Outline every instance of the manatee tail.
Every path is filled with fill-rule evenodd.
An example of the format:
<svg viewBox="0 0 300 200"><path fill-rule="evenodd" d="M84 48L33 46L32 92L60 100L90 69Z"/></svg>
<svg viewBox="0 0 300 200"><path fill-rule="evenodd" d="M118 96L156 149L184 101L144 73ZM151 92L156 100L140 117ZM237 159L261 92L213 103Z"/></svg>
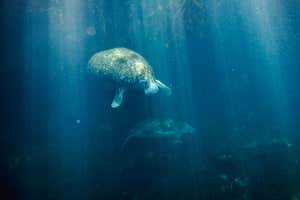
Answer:
<svg viewBox="0 0 300 200"><path fill-rule="evenodd" d="M162 90L164 93L168 95L168 96L172 94L172 92L171 88L167 86L163 83L160 81L156 79L155 81L160 90Z"/></svg>

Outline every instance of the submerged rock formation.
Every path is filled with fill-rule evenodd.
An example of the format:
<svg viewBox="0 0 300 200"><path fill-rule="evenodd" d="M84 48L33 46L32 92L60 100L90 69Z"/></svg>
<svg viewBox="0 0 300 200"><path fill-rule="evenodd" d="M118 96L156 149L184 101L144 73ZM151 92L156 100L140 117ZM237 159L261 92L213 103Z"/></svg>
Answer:
<svg viewBox="0 0 300 200"><path fill-rule="evenodd" d="M147 120L139 124L134 128L130 132L129 136L125 140L122 147L123 149L128 147L134 143L152 143L175 144L180 144L184 141L185 137L191 136L194 132L194 128L186 122L178 121L168 118L163 119L155 119Z"/></svg>

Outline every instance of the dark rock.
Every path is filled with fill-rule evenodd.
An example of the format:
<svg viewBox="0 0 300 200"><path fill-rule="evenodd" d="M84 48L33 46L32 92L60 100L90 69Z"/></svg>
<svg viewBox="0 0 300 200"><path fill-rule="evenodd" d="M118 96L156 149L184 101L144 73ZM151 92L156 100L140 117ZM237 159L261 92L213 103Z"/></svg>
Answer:
<svg viewBox="0 0 300 200"><path fill-rule="evenodd" d="M157 144L161 145L178 145L183 144L186 139L193 135L195 129L186 122L178 121L168 118L165 119L155 119L147 120L138 125L130 131L129 136L125 140L122 147L123 150L131 147L136 145L140 146L142 144L144 147L149 145L153 147Z"/></svg>

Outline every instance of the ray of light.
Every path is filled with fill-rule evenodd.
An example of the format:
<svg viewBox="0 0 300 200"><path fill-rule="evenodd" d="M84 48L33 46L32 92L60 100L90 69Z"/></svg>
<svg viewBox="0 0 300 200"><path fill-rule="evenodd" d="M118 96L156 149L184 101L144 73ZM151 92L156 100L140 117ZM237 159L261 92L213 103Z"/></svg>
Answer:
<svg viewBox="0 0 300 200"><path fill-rule="evenodd" d="M256 63L255 67L257 75L257 79L262 79L258 81L265 83L262 89L269 100L276 107L273 109L277 110L278 120L282 127L288 127L289 115L291 111L288 104L286 85L286 77L287 75L285 69L286 63L281 55L283 52L281 47L283 38L287 38L287 33L288 29L284 22L285 15L278 1L262 1L257 0L248 2L234 1L228 3L220 1L211 1L209 4L209 8L211 12L212 27L215 41L215 49L217 49L216 55L218 55L217 60L220 66L220 77L223 73L224 81L224 87L230 95L231 91L231 70L232 66L228 66L230 62L225 55L226 49L231 47L227 46L231 36L224 35L234 29L236 34L241 24L238 24L237 18L241 18L244 25L244 32L249 36L245 39L251 40L253 44L247 48L252 49L252 57L259 58L260 63ZM234 112L236 100L231 99L231 111ZM242 70L243 66L236 66ZM227 27L223 25L227 23Z"/></svg>
<svg viewBox="0 0 300 200"><path fill-rule="evenodd" d="M173 87L174 93L171 98L179 98L175 101L180 102L180 106L176 108L165 102L161 104L156 112L160 113L164 110L170 113L175 113L179 111L179 107L182 108L182 118L187 119L193 119L193 108L194 104L191 89L192 89L190 77L190 71L187 57L187 53L184 22L184 14L183 10L185 1L178 0L172 1L164 1L156 0L154 1L140 1L140 3L132 5L132 13L130 21L131 23L131 28L135 37L135 43L138 49L147 53L146 57L148 57L158 78L165 82ZM171 67L170 64L170 60L172 60ZM168 105L163 108L162 105Z"/></svg>

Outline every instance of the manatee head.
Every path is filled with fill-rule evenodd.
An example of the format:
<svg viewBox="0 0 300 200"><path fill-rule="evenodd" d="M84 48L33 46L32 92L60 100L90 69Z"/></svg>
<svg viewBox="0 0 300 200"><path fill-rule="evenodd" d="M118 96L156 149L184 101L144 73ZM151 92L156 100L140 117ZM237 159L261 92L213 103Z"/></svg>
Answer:
<svg viewBox="0 0 300 200"><path fill-rule="evenodd" d="M155 78L153 74L147 74L147 72L139 82L142 87L143 88L146 95L148 95L155 94L161 90L162 91L166 94L169 95L172 93L171 89L167 86L157 79Z"/></svg>
<svg viewBox="0 0 300 200"><path fill-rule="evenodd" d="M171 96L172 90L170 88L163 83L157 79L151 78L152 79L144 80L144 79L140 81L140 83L142 86L146 95L154 94L158 92L159 91L161 91L169 96L170 94Z"/></svg>
<svg viewBox="0 0 300 200"><path fill-rule="evenodd" d="M154 94L158 92L159 90L159 88L156 82L152 77L151 79L147 80L144 79L140 81L140 83L142 87L143 88L146 95Z"/></svg>

